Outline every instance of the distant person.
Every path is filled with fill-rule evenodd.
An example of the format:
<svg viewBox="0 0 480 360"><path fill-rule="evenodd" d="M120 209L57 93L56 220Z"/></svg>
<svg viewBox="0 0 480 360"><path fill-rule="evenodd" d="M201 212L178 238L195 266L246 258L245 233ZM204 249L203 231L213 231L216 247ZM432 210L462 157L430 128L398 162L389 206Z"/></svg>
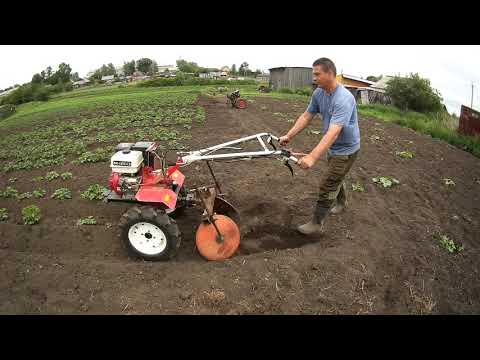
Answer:
<svg viewBox="0 0 480 360"><path fill-rule="evenodd" d="M320 187L319 196L312 220L296 229L306 235L323 233L324 222L329 212L337 214L344 210L347 204L346 186L344 180L358 155L360 147L360 135L355 97L345 87L336 81L336 68L333 62L327 58L320 58L313 63L313 81L317 86L312 95L310 103L307 109L297 120L288 133L280 138L280 145L286 145L299 133L309 125L316 114L321 114L323 121L323 136L317 146L307 155L299 159L298 165L304 169L310 169L321 158L326 154L327 156L328 166L320 181Z"/></svg>

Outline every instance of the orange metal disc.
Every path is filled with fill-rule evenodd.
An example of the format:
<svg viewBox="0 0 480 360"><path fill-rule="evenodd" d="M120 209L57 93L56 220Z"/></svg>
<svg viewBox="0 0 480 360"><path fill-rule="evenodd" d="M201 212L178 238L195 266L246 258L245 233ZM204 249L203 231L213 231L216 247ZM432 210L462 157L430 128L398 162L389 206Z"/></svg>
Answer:
<svg viewBox="0 0 480 360"><path fill-rule="evenodd" d="M223 242L217 242L217 233L214 226L208 222L202 222L198 228L196 234L196 245L198 250L202 256L209 260L224 260L230 258L235 253L239 246L240 242L240 232L238 227L234 221L228 217L223 215L213 215L216 225L223 237Z"/></svg>

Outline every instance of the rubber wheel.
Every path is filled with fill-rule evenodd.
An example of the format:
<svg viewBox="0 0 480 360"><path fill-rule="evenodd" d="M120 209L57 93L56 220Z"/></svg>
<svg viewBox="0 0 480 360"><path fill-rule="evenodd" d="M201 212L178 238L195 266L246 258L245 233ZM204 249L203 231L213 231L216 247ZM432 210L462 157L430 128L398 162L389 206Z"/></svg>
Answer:
<svg viewBox="0 0 480 360"><path fill-rule="evenodd" d="M214 214L213 216L216 225L224 238L222 242L217 241L217 233L215 227L210 223L206 221L201 223L196 232L196 243L197 249L202 256L208 260L220 261L232 257L237 250L240 244L240 232L238 227L233 220L226 216Z"/></svg>
<svg viewBox="0 0 480 360"><path fill-rule="evenodd" d="M148 261L164 261L172 259L176 254L181 242L181 234L175 220L168 216L164 211L148 206L135 206L123 214L119 222L120 234L130 254Z"/></svg>

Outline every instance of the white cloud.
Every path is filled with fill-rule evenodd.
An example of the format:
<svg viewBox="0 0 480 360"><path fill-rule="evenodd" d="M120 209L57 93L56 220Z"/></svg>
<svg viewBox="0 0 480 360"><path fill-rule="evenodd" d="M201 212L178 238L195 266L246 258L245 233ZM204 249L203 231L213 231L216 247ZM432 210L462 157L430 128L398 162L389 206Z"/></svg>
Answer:
<svg viewBox="0 0 480 360"><path fill-rule="evenodd" d="M403 75L417 71L421 76L429 78L431 82L441 93L449 110L459 113L459 105L453 105L463 103L469 105L471 92L470 81L475 81L477 94L480 86L480 46L474 46L386 45L382 46L338 45L279 46L275 45L167 45L130 45L114 46L110 45L26 46L0 46L0 89L19 83L29 82L33 74L51 66L55 69L61 62L69 63L73 69L83 77L89 71L111 62L115 65L121 65L125 61L147 57L155 59L159 64L174 64L177 59L182 58L209 67L231 66L234 62L238 66L246 60L252 69L268 70L268 68L279 66L310 66L316 58L325 56L330 58L336 63L338 71L342 70L346 73L363 77L382 74L394 75L399 73ZM479 97L474 95L474 107L480 107Z"/></svg>

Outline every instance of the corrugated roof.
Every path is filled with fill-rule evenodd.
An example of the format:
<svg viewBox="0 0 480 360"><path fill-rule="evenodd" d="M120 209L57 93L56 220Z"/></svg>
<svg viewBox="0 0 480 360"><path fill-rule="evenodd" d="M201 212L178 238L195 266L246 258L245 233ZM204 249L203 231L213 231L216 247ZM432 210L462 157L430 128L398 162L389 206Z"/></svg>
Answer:
<svg viewBox="0 0 480 360"><path fill-rule="evenodd" d="M369 81L365 79L363 79L359 77L354 76L345 74L340 74L340 76L344 77L344 78L358 81L366 83L371 85L375 83L376 82Z"/></svg>
<svg viewBox="0 0 480 360"><path fill-rule="evenodd" d="M277 69L295 68L306 69L312 70L312 68L310 67L299 67L285 66L283 67L278 67L270 68L269 71Z"/></svg>

